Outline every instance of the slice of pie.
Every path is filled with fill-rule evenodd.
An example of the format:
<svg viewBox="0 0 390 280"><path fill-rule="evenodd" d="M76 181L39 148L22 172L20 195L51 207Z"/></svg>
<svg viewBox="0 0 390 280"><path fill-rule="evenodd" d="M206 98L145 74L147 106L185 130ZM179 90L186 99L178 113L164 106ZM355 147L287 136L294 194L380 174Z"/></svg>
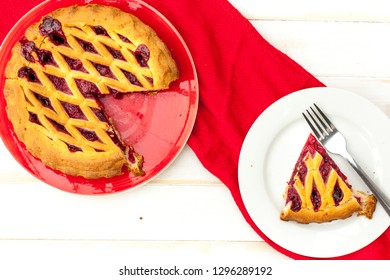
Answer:
<svg viewBox="0 0 390 280"><path fill-rule="evenodd" d="M124 143L100 101L101 96L112 94L116 96L126 93L140 92L153 93L168 88L173 80L178 79L178 68L167 47L152 29L134 16L113 7L97 5L64 7L47 15L27 29L22 39L12 48L12 55L6 69L6 79L4 91L7 104L6 110L18 139L24 143L29 152L48 166L63 173L88 178L110 177L121 174L127 167L134 175L143 175L143 157L136 152L132 146Z"/></svg>
<svg viewBox="0 0 390 280"><path fill-rule="evenodd" d="M305 145L302 150L284 193L285 205L280 215L281 219L287 221L292 220L301 223L309 223L313 222L320 223L327 222L338 219L344 219L350 217L356 212L371 219L376 206L376 198L361 191L356 190L348 183L347 178L327 153L323 147L312 134L310 134Z"/></svg>

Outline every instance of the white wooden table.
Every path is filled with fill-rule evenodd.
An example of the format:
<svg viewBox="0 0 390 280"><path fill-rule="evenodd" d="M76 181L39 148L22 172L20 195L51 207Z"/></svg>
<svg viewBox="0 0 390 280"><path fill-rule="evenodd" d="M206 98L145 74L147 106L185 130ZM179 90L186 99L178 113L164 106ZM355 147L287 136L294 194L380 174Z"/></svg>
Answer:
<svg viewBox="0 0 390 280"><path fill-rule="evenodd" d="M66 193L46 185L36 179L19 166L1 142L0 154L0 275L7 272L14 276L3 279L25 279L21 275L41 275L45 279L71 279L64 276L79 268L78 277L72 279L87 279L80 276L88 276L91 271L99 272L100 279L116 279L117 271L122 266L174 264L187 261L216 265L222 261L259 264L272 260L284 260L288 258L271 247L255 234L243 219L228 190L220 181L203 168L189 147L185 148L174 163L160 176L146 185L135 189L108 196L83 196ZM296 0L229 0L249 20L268 41L295 60L327 85L353 91L369 99L390 116L390 11L385 0L330 0L324 1ZM49 278L55 274L57 278Z"/></svg>

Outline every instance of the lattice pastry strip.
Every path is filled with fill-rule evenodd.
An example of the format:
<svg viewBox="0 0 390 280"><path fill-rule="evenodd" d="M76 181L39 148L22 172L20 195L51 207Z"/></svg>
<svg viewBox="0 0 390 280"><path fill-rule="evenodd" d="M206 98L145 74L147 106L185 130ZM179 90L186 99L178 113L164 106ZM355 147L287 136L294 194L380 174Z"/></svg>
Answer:
<svg viewBox="0 0 390 280"><path fill-rule="evenodd" d="M167 88L171 82L178 78L177 66L167 48L152 29L133 16L115 8L97 5L73 6L55 11L27 29L25 35L13 48L12 55L6 69L5 95L7 102L7 112L18 138L26 144L27 149L49 166L69 174L83 176L87 178L108 177L120 174L123 166L127 166L135 175L142 175L143 158L135 152L132 146L125 145L99 100L100 96L106 94L122 94L143 91L157 91Z"/></svg>

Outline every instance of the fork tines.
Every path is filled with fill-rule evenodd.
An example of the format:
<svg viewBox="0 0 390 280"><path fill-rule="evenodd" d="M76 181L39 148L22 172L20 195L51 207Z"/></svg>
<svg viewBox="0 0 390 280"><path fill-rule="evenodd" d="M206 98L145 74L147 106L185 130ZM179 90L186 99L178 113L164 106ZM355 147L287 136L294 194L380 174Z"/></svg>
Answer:
<svg viewBox="0 0 390 280"><path fill-rule="evenodd" d="M314 102L313 106L315 107L309 107L311 111L310 112L307 108L306 113L306 114L303 112L302 114L317 138L321 141L325 138L324 135L330 136L330 135L334 134L337 130L335 126L333 124L327 117L319 108ZM308 116L306 116L307 113Z"/></svg>

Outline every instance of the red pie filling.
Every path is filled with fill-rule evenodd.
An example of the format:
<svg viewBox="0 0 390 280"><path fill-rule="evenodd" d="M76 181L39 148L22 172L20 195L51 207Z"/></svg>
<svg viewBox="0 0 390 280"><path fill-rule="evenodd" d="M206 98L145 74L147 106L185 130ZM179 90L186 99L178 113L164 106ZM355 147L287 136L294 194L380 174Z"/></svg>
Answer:
<svg viewBox="0 0 390 280"><path fill-rule="evenodd" d="M45 107L53 110L53 109L50 99L37 93L33 92L34 95L37 99L42 105L43 106Z"/></svg>
<svg viewBox="0 0 390 280"><path fill-rule="evenodd" d="M107 32L104 28L105 27L99 26L93 26L91 27L92 29L96 34L97 35L109 36Z"/></svg>
<svg viewBox="0 0 390 280"><path fill-rule="evenodd" d="M51 119L48 119L52 125L53 125L56 130L64 133L70 135L70 134L65 127L66 126L64 126L61 124Z"/></svg>
<svg viewBox="0 0 390 280"><path fill-rule="evenodd" d="M127 79L128 79L130 83L134 85L142 87L140 86L142 86L141 83L140 83L135 75L127 71L123 70L122 71Z"/></svg>
<svg viewBox="0 0 390 280"><path fill-rule="evenodd" d="M56 90L60 91L66 94L73 95L65 79L63 78L48 74L45 75L50 79L50 80L53 84Z"/></svg>
<svg viewBox="0 0 390 280"><path fill-rule="evenodd" d="M311 194L310 198L313 206L313 210L316 212L318 211L321 205L321 196L315 184L313 183L312 193Z"/></svg>
<svg viewBox="0 0 390 280"><path fill-rule="evenodd" d="M98 136L94 131L87 129L82 128L78 128L78 129L80 132L84 137L85 138L89 141L93 142L94 141L98 141L100 140Z"/></svg>
<svg viewBox="0 0 390 280"><path fill-rule="evenodd" d="M87 120L87 118L79 106L74 104L62 101L60 102L70 118L76 119Z"/></svg>
<svg viewBox="0 0 390 280"><path fill-rule="evenodd" d="M294 211L299 211L301 208L302 202L300 197L297 191L294 187L289 187L287 192L287 196L286 203L292 202L291 203L291 210Z"/></svg>
<svg viewBox="0 0 390 280"><path fill-rule="evenodd" d="M52 65L57 66L56 62L54 60L51 52L46 50L42 50L36 47L34 42L30 41L25 37L24 37L20 40L21 48L21 54L26 60L31 62L35 62L34 54L34 52L37 58L37 59L41 65Z"/></svg>
<svg viewBox="0 0 390 280"><path fill-rule="evenodd" d="M35 113L29 112L29 121L33 123L35 123L39 125L41 125L41 123L38 117Z"/></svg>
<svg viewBox="0 0 390 280"><path fill-rule="evenodd" d="M66 37L62 29L62 25L61 24L58 20L54 19L48 16L44 18L42 22L39 26L40 34L43 36L47 36L52 43L58 46L58 45L62 45L69 46L67 42Z"/></svg>
<svg viewBox="0 0 390 280"><path fill-rule="evenodd" d="M126 37L122 35L118 34L120 39L124 42L127 43L131 43L131 41Z"/></svg>
<svg viewBox="0 0 390 280"><path fill-rule="evenodd" d="M95 96L97 96L101 93L95 84L91 82L79 79L74 79L75 82L81 94L86 98L91 99L95 99Z"/></svg>
<svg viewBox="0 0 390 280"><path fill-rule="evenodd" d="M79 44L83 49L84 51L93 53L97 54L98 53L94 46L93 47L92 43L86 41L79 38L76 38L76 39Z"/></svg>
<svg viewBox="0 0 390 280"><path fill-rule="evenodd" d="M71 70L79 71L82 72L87 73L87 70L84 68L82 63L81 60L77 59L75 59L65 56L63 56L65 60L69 66Z"/></svg>
<svg viewBox="0 0 390 280"><path fill-rule="evenodd" d="M110 94L114 96L114 98L119 99L120 99L124 96L122 95L126 93L122 92L121 92L115 89L108 87L108 91L109 89Z"/></svg>
<svg viewBox="0 0 390 280"><path fill-rule="evenodd" d="M30 82L38 83L41 84L41 83L37 76L35 72L32 68L26 66L22 66L18 71L18 77L21 78L25 78Z"/></svg>
<svg viewBox="0 0 390 280"><path fill-rule="evenodd" d="M26 40L28 39L24 37L19 41L21 45L21 54L26 60L31 62L35 62L35 59L32 54L35 49L36 49L35 44L34 42Z"/></svg>
<svg viewBox="0 0 390 280"><path fill-rule="evenodd" d="M332 196L336 206L340 204L339 203L343 200L344 196L344 195L337 181L333 191Z"/></svg>
<svg viewBox="0 0 390 280"><path fill-rule="evenodd" d="M301 165L298 170L297 173L298 171L298 176L301 182L304 184L307 173L308 172L307 167L304 161L302 161ZM294 182L290 181L290 184Z"/></svg>
<svg viewBox="0 0 390 280"><path fill-rule="evenodd" d="M82 151L79 147L66 143L67 146L70 152L73 152Z"/></svg>
<svg viewBox="0 0 390 280"><path fill-rule="evenodd" d="M38 59L39 63L43 65L52 65L57 66L57 65L54 60L51 52L50 51L37 49L36 52Z"/></svg>
<svg viewBox="0 0 390 280"><path fill-rule="evenodd" d="M101 76L104 76L109 78L116 79L116 78L112 72L110 68L110 67L103 65L95 63L93 63L94 66Z"/></svg>
<svg viewBox="0 0 390 280"><path fill-rule="evenodd" d="M147 63L149 59L150 55L150 51L148 47L146 45L142 44L138 46L134 52L134 55L139 65L143 67L148 67Z"/></svg>
<svg viewBox="0 0 390 280"><path fill-rule="evenodd" d="M117 59L121 60L126 61L125 57L122 54L120 50L117 50L107 46L105 46L105 47L115 59Z"/></svg>
<svg viewBox="0 0 390 280"><path fill-rule="evenodd" d="M97 117L100 121L108 123L108 121L104 113L101 109L93 108L92 109L92 110Z"/></svg>

